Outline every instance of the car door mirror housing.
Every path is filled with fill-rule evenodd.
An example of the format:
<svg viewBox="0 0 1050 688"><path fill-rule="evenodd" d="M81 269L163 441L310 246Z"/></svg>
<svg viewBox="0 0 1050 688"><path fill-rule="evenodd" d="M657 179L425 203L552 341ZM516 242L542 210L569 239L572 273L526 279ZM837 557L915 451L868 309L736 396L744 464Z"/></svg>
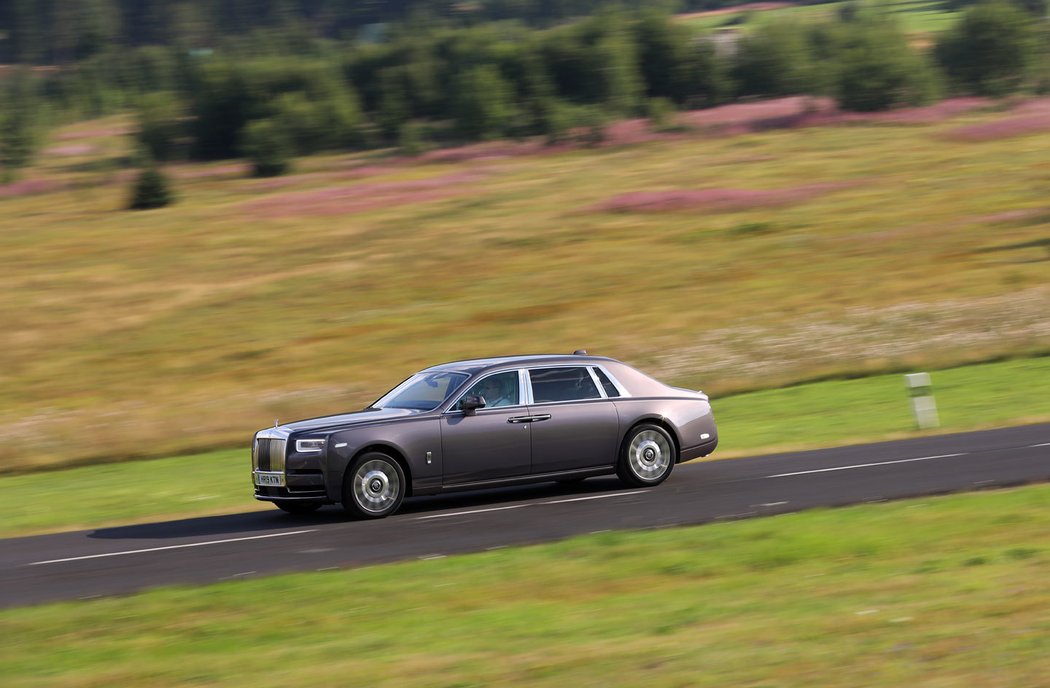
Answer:
<svg viewBox="0 0 1050 688"><path fill-rule="evenodd" d="M465 395L460 403L460 409L467 415L473 415L477 409L482 408L486 406L486 401L484 397L479 395Z"/></svg>

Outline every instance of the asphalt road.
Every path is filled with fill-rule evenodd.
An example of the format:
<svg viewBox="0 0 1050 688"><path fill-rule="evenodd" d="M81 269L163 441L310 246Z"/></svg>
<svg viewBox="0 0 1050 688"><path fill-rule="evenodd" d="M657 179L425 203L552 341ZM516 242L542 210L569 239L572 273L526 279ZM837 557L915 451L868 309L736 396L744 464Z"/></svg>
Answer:
<svg viewBox="0 0 1050 688"><path fill-rule="evenodd" d="M669 481L654 489L626 489L613 478L594 478L572 488L549 484L408 500L398 514L382 521L352 522L333 506L308 517L292 517L275 510L0 540L0 608L59 600L122 594L160 585L204 583L285 572L351 567L398 560L434 557L544 541L613 529L643 529L776 514L820 506L831 506L1050 481L1050 423L1006 429L677 466Z"/></svg>

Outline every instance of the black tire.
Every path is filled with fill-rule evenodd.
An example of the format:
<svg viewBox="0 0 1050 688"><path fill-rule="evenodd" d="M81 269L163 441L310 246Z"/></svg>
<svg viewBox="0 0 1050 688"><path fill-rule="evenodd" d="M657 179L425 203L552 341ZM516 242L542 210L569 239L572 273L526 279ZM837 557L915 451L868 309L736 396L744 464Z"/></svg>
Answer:
<svg viewBox="0 0 1050 688"><path fill-rule="evenodd" d="M315 501L274 501L275 505L284 512L295 515L301 515L311 513L319 509L323 504L323 502Z"/></svg>
<svg viewBox="0 0 1050 688"><path fill-rule="evenodd" d="M675 443L667 431L659 425L646 423L635 426L629 431L622 444L617 464L617 475L624 484L630 487L648 487L660 484L670 475L678 458Z"/></svg>
<svg viewBox="0 0 1050 688"><path fill-rule="evenodd" d="M356 518L367 519L383 518L392 514L400 507L408 486L404 471L396 460L387 454L377 451L367 452L356 459L347 470L344 480L342 506L347 513Z"/></svg>

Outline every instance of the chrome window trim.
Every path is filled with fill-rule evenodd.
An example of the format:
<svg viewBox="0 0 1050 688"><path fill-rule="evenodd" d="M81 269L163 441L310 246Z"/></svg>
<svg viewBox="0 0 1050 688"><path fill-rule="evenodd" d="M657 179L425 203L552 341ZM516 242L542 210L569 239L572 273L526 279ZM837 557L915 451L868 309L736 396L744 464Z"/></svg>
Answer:
<svg viewBox="0 0 1050 688"><path fill-rule="evenodd" d="M610 401L613 399L599 397L597 398L580 399L546 402L534 402L531 406L541 407L545 407L558 405L587 403L606 402Z"/></svg>
<svg viewBox="0 0 1050 688"><path fill-rule="evenodd" d="M524 397L524 405L531 405L533 402L533 396L530 376L525 368L518 368L519 378L519 385Z"/></svg>
<svg viewBox="0 0 1050 688"><path fill-rule="evenodd" d="M620 382L606 367L600 364L594 364L594 367L600 369L609 379L620 394L620 397L629 397L633 396Z"/></svg>
<svg viewBox="0 0 1050 688"><path fill-rule="evenodd" d="M461 394L450 404L447 407L443 414L463 414L464 411L454 408L467 394L472 389L489 377L502 374L517 372L519 376L519 396L518 403L512 405L496 407L483 407L477 410L477 412L498 409L509 409L520 408L526 406L529 394L526 394L524 388L521 383L522 377L522 369L506 369L491 372L482 376L476 378L472 381L468 378L465 384L465 388Z"/></svg>
<svg viewBox="0 0 1050 688"><path fill-rule="evenodd" d="M601 397L607 399L609 398L603 384L602 384L595 371L595 366L587 366L588 373L589 373L593 382L598 390Z"/></svg>
<svg viewBox="0 0 1050 688"><path fill-rule="evenodd" d="M542 405L542 406L589 402L602 401L609 401L605 395L602 387L594 378L594 374L590 370L590 364L582 363L562 363L564 364L544 365L536 365L524 369L529 375L529 405ZM552 368L583 368L587 369L601 396L594 398L584 398L568 400L544 402L536 402L533 392L531 380L531 370L551 369Z"/></svg>

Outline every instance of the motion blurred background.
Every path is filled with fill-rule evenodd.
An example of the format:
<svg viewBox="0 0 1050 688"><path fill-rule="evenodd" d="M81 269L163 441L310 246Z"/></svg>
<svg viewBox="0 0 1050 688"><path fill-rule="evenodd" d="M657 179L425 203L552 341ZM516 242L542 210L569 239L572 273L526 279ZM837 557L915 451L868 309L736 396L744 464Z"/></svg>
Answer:
<svg viewBox="0 0 1050 688"><path fill-rule="evenodd" d="M735 0L0 0L0 538L81 530L4 544L0 573L32 590L44 576L76 586L82 569L130 581L179 546L245 567L239 540L326 530L326 546L347 533L385 543L383 533L481 531L489 521L443 521L449 530L425 530L411 518L351 524L327 506L303 525L252 499L248 448L253 432L275 422L360 408L421 366L482 355L587 351L619 358L669 383L710 393L721 437L715 458L1050 420L1050 36L1046 0L892 0L740 3ZM249 570L221 583L0 610L0 675L5 686L657 686L1046 686L1049 643L1050 486L1030 486L686 527L597 533L546 544L352 569L263 577ZM732 495L751 516L797 506L714 479L723 462L680 469L712 494ZM941 429L916 431L901 373L931 372ZM128 554L52 570L14 565L16 549L40 545L57 562L104 545ZM561 498L559 509L627 509L618 523L641 523L626 504ZM960 471L951 448L920 465ZM306 541L280 567L306 567L309 556L315 549ZM531 508L496 512L530 525ZM1043 437L1024 450L1038 467ZM984 453L993 471L1007 450Z"/></svg>
<svg viewBox="0 0 1050 688"><path fill-rule="evenodd" d="M1045 0L969 4L966 0L735 4L730 0L613 2L522 0L347 2L332 0L7 0L0 4L0 245L2 252L0 415L4 472L246 446L254 430L273 422L361 407L422 365L485 354L587 350L624 359L673 384L727 396L799 383L1012 359L1028 360L1003 385L1001 369L958 384L974 392L960 427L1047 416L1047 411L996 394L1048 385L1044 355L1050 348L1050 97L1050 41ZM878 435L911 430L901 387L898 416L881 427L839 433ZM861 394L849 413L871 415Z"/></svg>

